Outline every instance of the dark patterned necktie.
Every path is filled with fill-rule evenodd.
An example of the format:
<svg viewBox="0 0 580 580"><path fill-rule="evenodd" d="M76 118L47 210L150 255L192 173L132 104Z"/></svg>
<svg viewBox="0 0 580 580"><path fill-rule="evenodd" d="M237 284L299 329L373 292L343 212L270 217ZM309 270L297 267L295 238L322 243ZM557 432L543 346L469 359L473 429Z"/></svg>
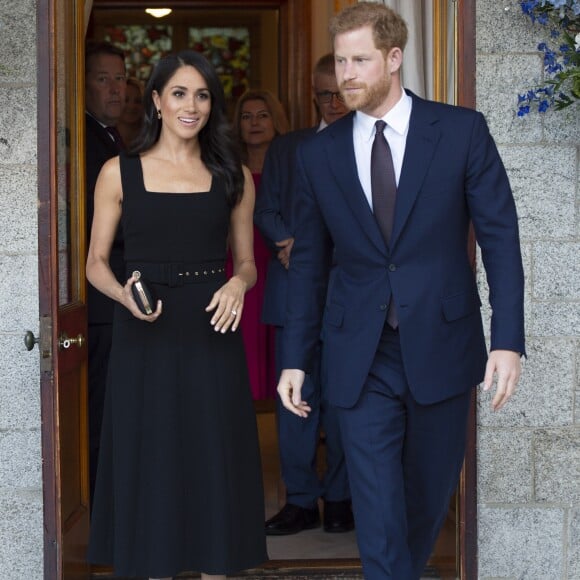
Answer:
<svg viewBox="0 0 580 580"><path fill-rule="evenodd" d="M112 138L119 152L123 150L124 148L124 144L121 136L119 132L116 127L112 126L107 126L106 129L109 134Z"/></svg>
<svg viewBox="0 0 580 580"><path fill-rule="evenodd" d="M376 131L371 153L371 183L373 210L376 221L387 244L389 244L393 226L394 214L397 189L395 172L390 148L384 134L386 123L379 119L375 124ZM397 328L398 322L395 308L391 297L387 315L387 321L392 328Z"/></svg>

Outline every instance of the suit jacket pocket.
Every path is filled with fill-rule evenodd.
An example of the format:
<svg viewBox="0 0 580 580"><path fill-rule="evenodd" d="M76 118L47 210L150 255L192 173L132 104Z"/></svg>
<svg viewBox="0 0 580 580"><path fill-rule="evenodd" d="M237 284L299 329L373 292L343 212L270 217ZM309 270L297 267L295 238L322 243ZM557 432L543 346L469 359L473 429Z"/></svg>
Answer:
<svg viewBox="0 0 580 580"><path fill-rule="evenodd" d="M479 297L476 293L466 292L465 293L457 294L443 299L442 304L444 317L449 322L465 317L479 310L481 306L481 301Z"/></svg>
<svg viewBox="0 0 580 580"><path fill-rule="evenodd" d="M344 315L344 308L339 305L330 303L326 306L323 323L323 326L330 325L336 327L341 327L343 323Z"/></svg>

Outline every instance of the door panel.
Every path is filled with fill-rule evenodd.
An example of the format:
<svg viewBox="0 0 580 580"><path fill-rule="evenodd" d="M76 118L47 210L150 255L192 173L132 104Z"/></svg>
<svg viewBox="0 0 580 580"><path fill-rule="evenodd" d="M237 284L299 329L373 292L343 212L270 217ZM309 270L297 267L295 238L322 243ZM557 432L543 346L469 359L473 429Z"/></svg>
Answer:
<svg viewBox="0 0 580 580"><path fill-rule="evenodd" d="M38 0L38 71L39 250L41 333L40 342L42 353L41 383L43 428L42 432L45 517L45 578L52 580L83 580L89 577L86 555L89 519L88 448L87 415L87 362L84 266L85 246L82 160L84 156L82 133L84 14L78 3L65 0Z"/></svg>

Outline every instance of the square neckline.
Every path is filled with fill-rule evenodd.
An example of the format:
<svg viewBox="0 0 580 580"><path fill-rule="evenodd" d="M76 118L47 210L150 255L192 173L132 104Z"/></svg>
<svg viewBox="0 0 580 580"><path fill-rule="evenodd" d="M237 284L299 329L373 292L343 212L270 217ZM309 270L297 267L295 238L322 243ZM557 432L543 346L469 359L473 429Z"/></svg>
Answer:
<svg viewBox="0 0 580 580"><path fill-rule="evenodd" d="M145 186L141 155L140 154L136 156L138 161L138 175L141 186L143 192L148 194L161 195L185 196L206 195L212 192L213 187L214 183L214 177L212 173L211 178L210 189L196 192L185 192L181 193L177 192L164 192L148 190Z"/></svg>

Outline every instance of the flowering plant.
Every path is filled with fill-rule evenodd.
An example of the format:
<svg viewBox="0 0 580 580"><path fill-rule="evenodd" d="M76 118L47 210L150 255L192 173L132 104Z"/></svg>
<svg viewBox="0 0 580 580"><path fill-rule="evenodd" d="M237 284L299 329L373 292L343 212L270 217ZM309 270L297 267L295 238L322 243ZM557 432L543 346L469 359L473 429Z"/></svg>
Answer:
<svg viewBox="0 0 580 580"><path fill-rule="evenodd" d="M538 112L544 112L553 105L556 110L563 109L580 99L580 0L520 0L521 10L535 23L550 27L550 41L539 43L537 49L543 53L544 70L546 75L543 85L518 95L518 116L523 116L529 113L532 106L537 106Z"/></svg>

